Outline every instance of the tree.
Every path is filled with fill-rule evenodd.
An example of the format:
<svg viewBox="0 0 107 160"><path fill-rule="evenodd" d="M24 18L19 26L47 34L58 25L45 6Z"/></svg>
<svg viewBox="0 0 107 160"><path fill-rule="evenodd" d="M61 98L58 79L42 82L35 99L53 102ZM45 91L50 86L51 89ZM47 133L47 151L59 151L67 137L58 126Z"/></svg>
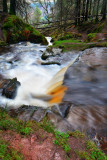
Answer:
<svg viewBox="0 0 107 160"><path fill-rule="evenodd" d="M88 17L89 4L89 0L87 0L86 7L86 12L85 17L85 21L87 21Z"/></svg>
<svg viewBox="0 0 107 160"><path fill-rule="evenodd" d="M89 14L91 17L92 12L91 14L92 10L92 0L90 0L90 4L88 5L90 5L89 10Z"/></svg>
<svg viewBox="0 0 107 160"><path fill-rule="evenodd" d="M42 13L38 7L36 5L36 8L34 12L34 19L35 23L39 23L40 22Z"/></svg>
<svg viewBox="0 0 107 160"><path fill-rule="evenodd" d="M8 12L7 4L7 0L3 0L3 12L7 12L6 13Z"/></svg>
<svg viewBox="0 0 107 160"><path fill-rule="evenodd" d="M96 23L98 21L98 17L99 9L100 0L98 0L97 2L97 6L96 19Z"/></svg>
<svg viewBox="0 0 107 160"><path fill-rule="evenodd" d="M83 22L85 17L85 12L86 0L83 0L83 5L82 10Z"/></svg>
<svg viewBox="0 0 107 160"><path fill-rule="evenodd" d="M16 13L19 17L23 18L24 21L28 23L30 18L30 12L33 12L31 10L30 3L27 2L27 0L16 0Z"/></svg>
<svg viewBox="0 0 107 160"><path fill-rule="evenodd" d="M103 15L102 20L105 20L106 19L106 15L107 5L107 0L103 0L102 11Z"/></svg>
<svg viewBox="0 0 107 160"><path fill-rule="evenodd" d="M78 24L80 24L80 17L81 13L80 15L81 7L81 0L78 0Z"/></svg>
<svg viewBox="0 0 107 160"><path fill-rule="evenodd" d="M81 4L81 0L76 0L75 15L75 22L76 24L80 24L80 16Z"/></svg>
<svg viewBox="0 0 107 160"><path fill-rule="evenodd" d="M10 14L15 15L16 15L16 0L10 0Z"/></svg>

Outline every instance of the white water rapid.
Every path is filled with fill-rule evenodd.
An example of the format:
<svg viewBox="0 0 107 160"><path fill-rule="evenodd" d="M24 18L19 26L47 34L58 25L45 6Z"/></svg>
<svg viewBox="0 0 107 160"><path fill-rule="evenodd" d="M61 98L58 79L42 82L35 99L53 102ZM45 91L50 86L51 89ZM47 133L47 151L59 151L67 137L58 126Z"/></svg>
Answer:
<svg viewBox="0 0 107 160"><path fill-rule="evenodd" d="M33 44L29 42L25 43L20 43L15 45L11 45L11 50L7 53L1 55L0 58L0 74L6 79L11 79L17 77L17 79L21 84L21 85L18 89L16 98L12 100L4 97L0 94L0 105L3 106L11 106L15 108L19 107L22 105L28 105L41 106L45 108L49 106L48 100L52 97L48 95L47 96L47 91L51 85L53 85L60 81L63 81L63 79L66 69L67 69L66 66L69 66L70 63L75 61L78 55L72 56L71 55L69 59L66 63L59 65L44 65L46 66L41 65L41 62L45 62L41 59L41 56L46 49L47 46L43 46L39 44ZM59 71L65 67L61 72L63 73L60 73ZM55 80L54 76L57 75L56 80ZM48 38L50 45L50 38ZM56 74L59 72L59 76Z"/></svg>

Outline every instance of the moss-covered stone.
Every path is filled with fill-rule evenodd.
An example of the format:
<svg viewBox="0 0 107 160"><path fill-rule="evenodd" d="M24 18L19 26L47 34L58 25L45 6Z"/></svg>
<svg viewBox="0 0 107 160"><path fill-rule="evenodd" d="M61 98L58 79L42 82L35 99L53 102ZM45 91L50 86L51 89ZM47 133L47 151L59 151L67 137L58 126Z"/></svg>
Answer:
<svg viewBox="0 0 107 160"><path fill-rule="evenodd" d="M11 15L11 16L9 15L4 21L4 23L2 25L2 29L5 41L10 44L12 43L16 43L22 41L29 41L33 43L40 43L44 45L47 45L48 43L46 39L40 32L35 30L36 29L28 24L24 23L21 19L16 16Z"/></svg>
<svg viewBox="0 0 107 160"><path fill-rule="evenodd" d="M6 42L4 41L0 41L0 46L5 46L6 44Z"/></svg>

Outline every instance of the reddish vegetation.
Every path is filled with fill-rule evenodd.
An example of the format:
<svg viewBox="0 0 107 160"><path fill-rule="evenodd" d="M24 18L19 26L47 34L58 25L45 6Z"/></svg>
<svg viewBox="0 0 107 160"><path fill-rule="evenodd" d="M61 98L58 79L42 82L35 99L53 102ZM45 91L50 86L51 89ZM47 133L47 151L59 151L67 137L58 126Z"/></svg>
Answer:
<svg viewBox="0 0 107 160"><path fill-rule="evenodd" d="M26 137L15 132L11 131L3 131L0 133L0 137L2 137L2 138L10 143L10 147L11 147L22 153L24 156L24 160L65 160L65 153L63 149L61 147L54 144L54 140L55 140L52 134L46 132L41 129L40 130ZM83 138L78 138L70 137L69 140L69 145L71 149L71 151L67 154L69 158L69 160L80 160L75 153L76 150L85 151L86 147L85 143L85 139Z"/></svg>
<svg viewBox="0 0 107 160"><path fill-rule="evenodd" d="M64 160L65 158L65 153L61 147L55 146L53 142L54 140L53 135L50 133L44 132L43 130L39 130L41 131L38 131L34 134L29 135L31 136L25 137L20 135L14 132L10 131L6 131L2 133L2 138L9 142L11 147L15 148L16 150L21 152L24 155L25 159L26 160Z"/></svg>

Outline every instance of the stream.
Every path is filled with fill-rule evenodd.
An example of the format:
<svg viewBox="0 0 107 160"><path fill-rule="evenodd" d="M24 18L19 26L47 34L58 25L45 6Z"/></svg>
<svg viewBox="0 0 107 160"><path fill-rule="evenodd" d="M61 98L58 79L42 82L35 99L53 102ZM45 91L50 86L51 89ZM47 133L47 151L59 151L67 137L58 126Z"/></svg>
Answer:
<svg viewBox="0 0 107 160"><path fill-rule="evenodd" d="M60 112L66 111L66 115L62 116L54 113L49 113L50 118L59 130L63 131L75 129L80 129L82 132L84 129L91 133L93 129L97 133L107 137L106 133L107 129L107 115L106 117L107 109L107 48L94 48L88 49L84 51L74 51L66 53L61 53L60 49L54 50L54 56L50 56L47 60L42 60L41 57L47 46L43 46L39 44L35 44L28 42L21 42L10 46L1 51L0 56L0 75L1 79L11 79L17 77L17 79L21 84L17 91L17 95L15 99L9 99L5 97L0 93L0 106L3 107L5 106L16 109L22 105L35 106L41 107L44 109L55 106L56 110L60 109ZM40 65L43 63L52 61L60 63L60 65L55 64L47 65ZM49 36L48 39L50 45L51 45Z"/></svg>

